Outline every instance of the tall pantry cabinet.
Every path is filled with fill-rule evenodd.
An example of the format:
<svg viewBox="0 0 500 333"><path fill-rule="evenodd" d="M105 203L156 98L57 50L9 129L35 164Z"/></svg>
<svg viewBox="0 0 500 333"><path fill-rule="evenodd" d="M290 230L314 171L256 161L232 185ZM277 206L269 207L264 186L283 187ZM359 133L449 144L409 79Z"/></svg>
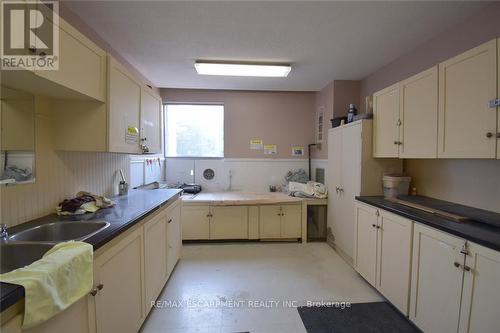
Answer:
<svg viewBox="0 0 500 333"><path fill-rule="evenodd" d="M384 173L391 173L400 172L403 164L397 159L372 159L372 120L362 120L328 130L328 170L327 185L330 191L328 202L328 225L329 240L352 265L354 256L355 206L355 196L364 195L382 195L382 177Z"/></svg>

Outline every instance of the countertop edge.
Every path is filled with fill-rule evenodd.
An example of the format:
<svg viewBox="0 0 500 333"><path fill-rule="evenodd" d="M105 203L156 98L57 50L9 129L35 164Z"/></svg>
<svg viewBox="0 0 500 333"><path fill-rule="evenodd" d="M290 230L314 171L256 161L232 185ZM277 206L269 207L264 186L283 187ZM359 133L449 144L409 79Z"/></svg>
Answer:
<svg viewBox="0 0 500 333"><path fill-rule="evenodd" d="M420 216L404 212L387 205L382 204L378 202L374 201L370 197L356 196L355 199L366 204L380 208L392 213L422 224L426 225L470 241L486 247L496 251L500 251L500 244L490 242L490 241L476 237L464 232L450 228L443 224L434 222ZM421 212L414 208L407 207L396 203L389 203L393 205L398 205L408 210L413 210L417 212ZM374 198L381 199L378 197L371 197ZM458 222L452 222L455 223L460 223Z"/></svg>

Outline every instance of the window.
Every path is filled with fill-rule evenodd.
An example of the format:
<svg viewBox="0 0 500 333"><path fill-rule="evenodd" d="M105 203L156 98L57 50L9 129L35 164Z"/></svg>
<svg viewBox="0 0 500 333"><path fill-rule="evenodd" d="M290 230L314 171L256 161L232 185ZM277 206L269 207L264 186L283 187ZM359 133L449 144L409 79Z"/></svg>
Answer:
<svg viewBox="0 0 500 333"><path fill-rule="evenodd" d="M167 104L164 106L165 112L165 138L166 156L171 157L224 157L224 105L180 104Z"/></svg>

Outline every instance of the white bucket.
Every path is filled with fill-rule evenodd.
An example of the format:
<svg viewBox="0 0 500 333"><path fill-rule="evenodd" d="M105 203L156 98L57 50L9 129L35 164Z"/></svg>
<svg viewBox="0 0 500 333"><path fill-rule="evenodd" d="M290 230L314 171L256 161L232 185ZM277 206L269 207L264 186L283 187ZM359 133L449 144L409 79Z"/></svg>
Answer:
<svg viewBox="0 0 500 333"><path fill-rule="evenodd" d="M383 185L384 197L389 198L394 198L400 195L408 195L410 182L411 182L411 177L407 176L399 175L383 175Z"/></svg>

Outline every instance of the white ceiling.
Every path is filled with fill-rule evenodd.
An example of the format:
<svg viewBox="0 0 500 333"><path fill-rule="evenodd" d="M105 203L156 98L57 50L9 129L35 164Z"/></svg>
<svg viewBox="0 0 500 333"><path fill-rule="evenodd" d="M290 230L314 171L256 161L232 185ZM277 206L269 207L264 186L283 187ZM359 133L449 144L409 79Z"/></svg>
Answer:
<svg viewBox="0 0 500 333"><path fill-rule="evenodd" d="M220 89L317 91L334 79L362 79L379 68L389 63L440 32L463 20L487 4L483 2L375 2L311 2L307 1L297 2L230 2L112 1L74 1L65 3L152 82L159 87ZM287 78L253 78L202 76L196 74L193 64L196 59L211 60L274 61L292 63L292 71Z"/></svg>

